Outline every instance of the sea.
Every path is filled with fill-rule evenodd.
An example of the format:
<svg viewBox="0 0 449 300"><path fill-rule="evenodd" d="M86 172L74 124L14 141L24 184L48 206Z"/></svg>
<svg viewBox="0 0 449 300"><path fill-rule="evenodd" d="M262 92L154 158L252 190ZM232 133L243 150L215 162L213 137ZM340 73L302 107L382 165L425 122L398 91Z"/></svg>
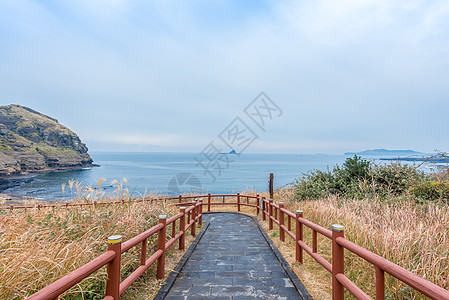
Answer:
<svg viewBox="0 0 449 300"><path fill-rule="evenodd" d="M68 171L43 173L0 181L0 192L23 198L32 198L51 201L58 200L67 200L74 196L81 195L91 188L106 194L114 194L120 184L122 190L126 188L131 196L139 196L153 194L174 196L185 193L206 193L219 194L255 190L261 192L268 190L268 178L273 172L275 188L291 185L297 178L314 169L323 170L331 169L337 164L342 165L349 155L304 154L223 154L213 157L198 157L198 153L159 153L91 152L91 156L98 167L94 167ZM377 157L370 156L362 158L377 161ZM101 186L97 185L101 180Z"/></svg>

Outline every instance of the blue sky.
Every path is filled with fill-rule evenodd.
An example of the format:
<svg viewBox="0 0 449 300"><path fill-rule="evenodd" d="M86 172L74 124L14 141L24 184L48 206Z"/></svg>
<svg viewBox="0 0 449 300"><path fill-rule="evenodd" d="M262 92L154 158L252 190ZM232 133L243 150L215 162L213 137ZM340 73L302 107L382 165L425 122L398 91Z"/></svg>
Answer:
<svg viewBox="0 0 449 300"><path fill-rule="evenodd" d="M408 149L431 152L435 149L449 151L449 141L447 137L449 102L449 2L445 1L329 0L305 1L236 1L212 0L194 1L92 0L54 1L0 0L0 104L22 104L56 118L80 135L91 150L199 152L238 116L244 117L243 109L263 90L283 111L282 116L270 121L265 132L254 128L259 137L246 151L251 152L274 153L337 153L375 148Z"/></svg>

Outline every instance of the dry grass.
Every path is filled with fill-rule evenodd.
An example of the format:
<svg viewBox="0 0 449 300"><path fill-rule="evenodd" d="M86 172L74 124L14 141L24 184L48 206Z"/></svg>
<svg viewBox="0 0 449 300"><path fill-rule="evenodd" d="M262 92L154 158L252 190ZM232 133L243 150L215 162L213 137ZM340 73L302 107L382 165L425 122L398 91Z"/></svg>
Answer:
<svg viewBox="0 0 449 300"><path fill-rule="evenodd" d="M0 299L22 299L53 282L105 252L107 245L107 237L116 234L122 234L124 241L144 231L157 224L159 214L173 215L179 212L179 208L166 205L161 201L157 202L132 203L98 206L75 207L50 209L31 209L18 211L0 210ZM73 299L102 299L106 280L106 268L102 268L81 283L77 285L64 294L62 298ZM151 299L165 280L155 280L155 267L151 267L144 276L123 295L124 299ZM138 246L123 254L122 259L122 279L135 269L140 261L140 247ZM176 250L176 242L167 253L166 276L172 270L185 251ZM119 198L126 199L127 191L120 189L113 196L101 195L101 201L115 200ZM155 252L157 235L149 241L149 255ZM186 240L186 249L193 239L188 236ZM167 240L171 236L171 224L167 231ZM74 201L91 201L84 198L78 198Z"/></svg>
<svg viewBox="0 0 449 300"><path fill-rule="evenodd" d="M104 252L108 235L123 234L125 240L155 225L160 213L176 214L179 209L166 206L162 203L153 204L143 203L97 207L91 207L19 212L3 211L0 215L0 298L22 298L50 283ZM345 236L350 240L445 288L449 289L449 207L434 203L418 204L405 200L385 202L376 199L350 200L333 197L312 201L295 202L292 190L284 189L277 192L275 201L284 201L288 210L302 209L307 219L326 228L330 228L331 224L338 223L345 226ZM305 253L303 266L295 262L293 241L286 235L286 243L280 242L277 225L270 232L267 222L262 222L259 215L261 224L315 299L331 299L331 278L328 272ZM374 297L374 267L345 250L345 274L370 295ZM64 297L73 298L80 294L83 299L96 299L103 292L106 273L104 268L71 290ZM155 279L153 266L145 276L137 282L123 295L124 299L151 299L164 281ZM386 290L389 299L420 299L425 298L400 282L387 275ZM138 262L139 249L134 249L122 257L123 276L130 272ZM319 234L318 253L331 262L331 242ZM174 248L167 256L166 275L173 268L183 253ZM237 211L236 206L212 206L212 211ZM256 209L242 206L240 212L255 215ZM305 230L305 241L311 246L311 230ZM113 201L127 194L119 191L112 197ZM255 195L253 191L241 193ZM213 202L223 202L220 198ZM206 204L202 210L207 211ZM102 195L104 201L108 198Z"/></svg>
<svg viewBox="0 0 449 300"><path fill-rule="evenodd" d="M354 200L341 199L334 197L311 201L295 202L292 191L288 189L282 189L275 197L276 201L283 200L290 211L302 209L307 219L326 228L330 228L331 224L341 224L345 226L345 236L355 243L395 263L444 288L449 290L449 207L434 203L417 204L413 202L399 199L389 202L383 202L376 199ZM280 243L277 225L269 232L267 222L262 222L269 235L303 281L315 299L331 299L331 278L328 272L304 252L305 264L300 265L294 261L294 242L286 235L286 243ZM375 267L360 258L345 250L345 274L373 298L375 293L374 278ZM425 297L391 276L386 275L386 291L388 299L424 299ZM331 262L331 242L326 238L319 235L318 253ZM311 246L311 230L305 230L305 240ZM348 298L353 297L347 293Z"/></svg>

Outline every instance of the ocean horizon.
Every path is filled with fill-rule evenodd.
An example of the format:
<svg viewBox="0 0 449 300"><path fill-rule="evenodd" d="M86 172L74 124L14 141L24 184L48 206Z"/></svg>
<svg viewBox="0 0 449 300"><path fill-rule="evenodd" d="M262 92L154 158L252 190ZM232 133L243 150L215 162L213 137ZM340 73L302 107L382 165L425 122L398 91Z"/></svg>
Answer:
<svg viewBox="0 0 449 300"><path fill-rule="evenodd" d="M291 184L303 174L315 169L322 170L331 169L337 164L341 165L350 155L312 154L258 154L244 153L239 155L233 154L223 154L213 160L197 153L157 152L98 152L92 151L91 155L98 167L86 168L75 170L50 172L6 180L9 184L0 189L0 192L20 197L30 197L49 201L70 199L74 194L75 187L71 192L69 185L70 181L78 182L83 187L97 187L97 183L101 178L105 179L101 187L102 191L106 193L113 193L117 186L117 182L125 186L133 196L140 196L148 193L173 196L182 193L233 193L242 191L255 190L261 192L268 190L268 178L270 173L274 173L274 187L278 188ZM363 159L375 160L379 157L370 156ZM61 186L65 185L64 194Z"/></svg>

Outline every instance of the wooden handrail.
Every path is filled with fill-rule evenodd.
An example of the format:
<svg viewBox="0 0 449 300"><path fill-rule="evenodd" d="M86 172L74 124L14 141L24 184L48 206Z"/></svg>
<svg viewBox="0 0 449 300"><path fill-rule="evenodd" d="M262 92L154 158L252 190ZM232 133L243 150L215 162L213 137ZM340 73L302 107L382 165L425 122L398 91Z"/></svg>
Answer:
<svg viewBox="0 0 449 300"><path fill-rule="evenodd" d="M108 266L108 280L106 288L106 295L105 299L115 299L122 294L153 264L157 261L157 277L161 279L164 277L165 263L165 252L176 240L180 240L180 249L184 249L184 242L182 242L185 236L186 230L185 224L180 223L180 231L168 241L166 241L166 228L169 224L173 224L178 220L185 223L185 215L192 212L194 214L189 225L195 227L202 216L201 203L198 203L186 209L182 206L179 213L166 220L166 215L160 215L160 223L123 243L121 241L121 236L114 236L109 238L109 242L108 251L91 261L32 295L26 299L56 299L60 295L86 278L96 271L105 266ZM125 252L138 245L142 243L144 257L141 257L141 265L120 283L120 256ZM146 260L146 245L148 238L156 234L158 235L158 250Z"/></svg>
<svg viewBox="0 0 449 300"><path fill-rule="evenodd" d="M376 267L376 299L384 299L384 271L432 299L449 299L449 291L415 274L344 238L343 226L333 224L333 230L326 229L304 218L302 211L298 210L294 213L284 208L283 203L275 204L273 200L257 196L234 194L226 194L210 195L186 196L150 199L139 199L135 201L176 200L180 202L172 205L190 205L188 208L181 206L179 213L169 218L163 217L159 224L121 244L118 256L141 243L142 247L141 265L115 288L119 295L123 294L129 286L153 264L158 262L158 279L164 276L165 252L175 241L179 239L179 248L184 249L185 234L189 228L194 236L196 223L202 221L203 204L207 206L209 212L212 205L225 205L246 206L255 208L262 213L263 219L269 221L270 230L275 222L278 226L282 237L286 234L296 242L296 260L302 263L302 249L333 275L333 299L338 300L343 299L343 287L360 299L372 299L360 289L357 285L344 275L344 259L343 250L346 249L364 259ZM48 299L57 297L105 265L110 266L117 258L116 252L110 250L27 298L29 299ZM332 240L333 265L317 253L317 232ZM158 233L158 250L146 259L146 245L148 238ZM313 234L313 246L311 247L304 242L303 226L311 227ZM172 223L172 238L166 242L166 227ZM292 232L290 218L294 219L296 223L296 231ZM175 234L175 223L180 220L179 232ZM236 198L238 202L226 202L225 198ZM212 198L222 198L223 202L211 202ZM193 202L199 198L207 199L207 203L201 201ZM103 299L115 299L110 294ZM288 220L288 226L284 225L285 216ZM250 199L255 199L256 203L250 203ZM193 199L190 203L181 201ZM114 274L108 274L108 278L112 278ZM241 200L247 198L246 202ZM68 207L72 205L62 205Z"/></svg>
<svg viewBox="0 0 449 300"><path fill-rule="evenodd" d="M263 200L265 209L261 214L269 216L268 220L277 224L281 233L286 232L290 237L296 241L296 261L302 262L302 249L318 262L328 271L333 274L333 300L340 300L344 298L343 291L343 286L358 299L371 299L367 294L360 289L357 285L344 275L344 261L343 248L348 250L372 264L376 267L376 299L384 300L384 277L383 272L386 272L418 291L432 299L449 299L449 291L431 282L368 250L346 239L343 235L343 230L338 230L340 225L335 225L335 230L330 230L322 227L304 218L302 211L297 210L297 229L295 233L289 230L280 219L284 217L283 214L293 218L294 214L284 208L282 202L278 205L268 200ZM317 232L328 238L333 240L332 252L333 254L333 264L330 263L317 253L317 239L316 234ZM303 236L303 229L301 225L305 225L313 230L313 249L302 240ZM272 208L278 209L282 214L279 215L279 221L272 212Z"/></svg>

